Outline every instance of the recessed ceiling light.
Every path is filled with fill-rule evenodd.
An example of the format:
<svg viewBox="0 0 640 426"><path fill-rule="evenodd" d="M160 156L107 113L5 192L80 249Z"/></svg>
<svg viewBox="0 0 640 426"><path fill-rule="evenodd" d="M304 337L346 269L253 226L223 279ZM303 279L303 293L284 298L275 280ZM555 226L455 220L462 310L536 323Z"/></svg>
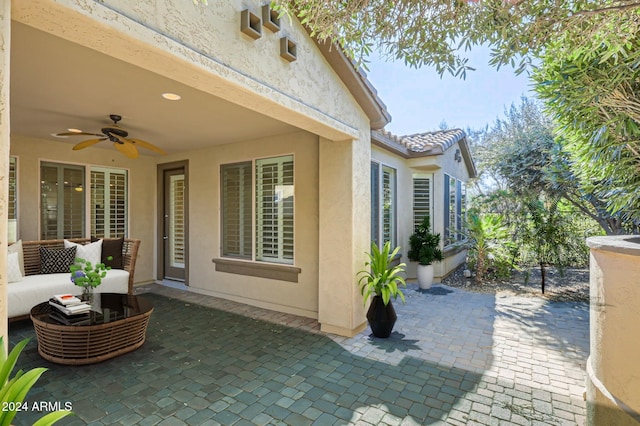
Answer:
<svg viewBox="0 0 640 426"><path fill-rule="evenodd" d="M68 138L68 136L60 135L56 133L51 133L50 135L57 138Z"/></svg>
<svg viewBox="0 0 640 426"><path fill-rule="evenodd" d="M82 130L74 128L70 128L66 130L70 131L68 132L77 133L82 133Z"/></svg>
<svg viewBox="0 0 640 426"><path fill-rule="evenodd" d="M168 92L164 93L162 93L162 97L168 100L173 100L171 101L180 100L181 98L181 96L177 94Z"/></svg>

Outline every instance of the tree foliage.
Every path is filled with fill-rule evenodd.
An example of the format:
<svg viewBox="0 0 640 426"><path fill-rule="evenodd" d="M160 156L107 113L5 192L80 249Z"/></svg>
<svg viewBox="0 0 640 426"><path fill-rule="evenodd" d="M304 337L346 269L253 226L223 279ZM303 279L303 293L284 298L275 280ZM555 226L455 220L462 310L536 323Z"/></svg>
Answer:
<svg viewBox="0 0 640 426"><path fill-rule="evenodd" d="M318 39L338 42L357 60L364 58L375 49L388 58L403 60L406 64L417 67L425 65L434 66L440 75L446 72L464 77L467 70L473 69L465 53L475 45L489 45L493 48L490 63L498 67L509 64L522 71L531 63L532 58L539 57L559 33L566 33L572 47L580 46L593 32L615 43L626 38L609 22L621 20L631 21L625 27L634 35L638 29L638 10L640 2L627 0L549 0L529 1L507 0L369 0L339 1L311 0L275 0L276 6L289 15L298 17Z"/></svg>
<svg viewBox="0 0 640 426"><path fill-rule="evenodd" d="M567 150L575 165L574 169L582 180L589 183L589 190L605 203L608 210L632 223L636 233L640 223L640 101L640 41L636 32L627 35L627 30L635 30L637 23L621 20L611 23L629 38L622 41L609 40L599 33L586 45L581 48L568 51L563 44L566 38L562 36L550 46L539 68L534 73L539 97L545 102L548 111L558 123L557 133L567 142Z"/></svg>
<svg viewBox="0 0 640 426"><path fill-rule="evenodd" d="M610 213L607 209L607 203L594 188L589 179L583 176L580 170L580 165L567 150L567 141L562 137L555 137L555 123L545 115L538 104L524 97L521 103L517 108L514 104L505 114L504 118L497 120L495 124L482 135L482 142L475 147L475 154L484 178L496 183L498 188L511 191L526 198L530 196L563 199L575 207L575 214L584 215L596 221L608 235L635 231L638 227L623 215Z"/></svg>

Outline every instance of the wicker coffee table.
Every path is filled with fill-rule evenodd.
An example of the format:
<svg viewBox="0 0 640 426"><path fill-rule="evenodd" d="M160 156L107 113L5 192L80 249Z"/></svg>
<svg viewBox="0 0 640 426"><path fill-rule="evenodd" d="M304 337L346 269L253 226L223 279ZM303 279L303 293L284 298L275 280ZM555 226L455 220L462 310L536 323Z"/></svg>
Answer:
<svg viewBox="0 0 640 426"><path fill-rule="evenodd" d="M148 322L153 309L152 303L145 297L125 294L104 293L96 294L93 308L86 321L77 325L66 325L50 316L54 309L47 301L33 307L30 314L36 333L39 354L46 360L59 364L74 365L97 363L137 349L144 343Z"/></svg>

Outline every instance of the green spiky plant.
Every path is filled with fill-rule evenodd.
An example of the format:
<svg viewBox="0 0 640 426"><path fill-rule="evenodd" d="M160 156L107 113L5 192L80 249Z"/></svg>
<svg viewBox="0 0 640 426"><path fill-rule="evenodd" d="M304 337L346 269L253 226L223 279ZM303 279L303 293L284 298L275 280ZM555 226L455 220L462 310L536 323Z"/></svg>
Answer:
<svg viewBox="0 0 640 426"><path fill-rule="evenodd" d="M404 295L398 286L406 286L405 280L401 275L404 271L405 266L404 262L394 266L391 266L392 261L399 251L400 247L396 247L391 253L390 243L386 242L381 251L376 243L372 243L371 253L367 253L369 260L364 265L369 269L361 270L356 274L360 277L358 282L365 304L371 295L381 296L385 307L389 302L392 296L395 300L399 295L404 304Z"/></svg>
<svg viewBox="0 0 640 426"><path fill-rule="evenodd" d="M7 357L3 339L0 335L0 403L2 407L19 406L23 403L28 392L40 377L47 369L45 368L36 368L26 372L19 370L12 379L10 377L19 356L30 339L23 340L14 346ZM60 410L45 415L33 424L35 426L44 426L53 424L67 415L71 414L71 411ZM17 413L17 410L12 411L3 409L0 413L0 426L10 426Z"/></svg>

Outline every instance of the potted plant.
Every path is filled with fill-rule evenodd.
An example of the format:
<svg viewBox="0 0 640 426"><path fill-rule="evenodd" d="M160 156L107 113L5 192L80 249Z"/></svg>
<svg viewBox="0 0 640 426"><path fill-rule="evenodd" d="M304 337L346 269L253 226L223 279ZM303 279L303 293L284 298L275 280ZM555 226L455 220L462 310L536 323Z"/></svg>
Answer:
<svg viewBox="0 0 640 426"><path fill-rule="evenodd" d="M438 262L443 260L443 254L440 248L440 234L432 234L430 231L430 217L427 215L410 238L409 243L410 248L408 254L409 260L418 262L417 271L417 275L419 287L423 289L427 289L431 287L434 274L433 263Z"/></svg>
<svg viewBox="0 0 640 426"><path fill-rule="evenodd" d="M92 305L93 299L93 289L100 285L102 280L106 275L107 271L111 269L103 263L97 263L94 267L90 262L80 258L76 258L74 264L70 266L71 280L75 285L82 287L82 293L81 300ZM111 255L107 258L111 260Z"/></svg>
<svg viewBox="0 0 640 426"><path fill-rule="evenodd" d="M371 253L367 253L369 260L364 264L367 269L357 272L360 277L358 282L365 305L372 294L373 298L367 313L367 319L375 337L386 338L390 336L397 317L391 301L391 296L395 299L399 296L404 303L404 296L399 286L406 286L405 279L400 275L404 272L405 264L401 263L394 266L390 263L399 251L398 246L390 254L390 243L386 242L381 251L376 243L372 243Z"/></svg>

